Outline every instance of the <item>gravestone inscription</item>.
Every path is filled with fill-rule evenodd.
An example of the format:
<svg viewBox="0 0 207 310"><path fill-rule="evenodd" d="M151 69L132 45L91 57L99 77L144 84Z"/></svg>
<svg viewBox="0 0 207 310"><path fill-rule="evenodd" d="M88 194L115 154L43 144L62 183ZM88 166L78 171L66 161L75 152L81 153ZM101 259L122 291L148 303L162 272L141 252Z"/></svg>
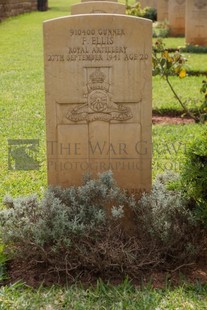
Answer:
<svg viewBox="0 0 207 310"><path fill-rule="evenodd" d="M152 28L151 21L126 15L100 14L90 14L86 15L73 15L44 22L45 85L46 107L47 145L48 179L49 184L67 187L73 185L80 185L84 174L89 173L95 176L100 172L112 170L119 186L135 193L151 189L151 95L152 87L151 82Z"/></svg>

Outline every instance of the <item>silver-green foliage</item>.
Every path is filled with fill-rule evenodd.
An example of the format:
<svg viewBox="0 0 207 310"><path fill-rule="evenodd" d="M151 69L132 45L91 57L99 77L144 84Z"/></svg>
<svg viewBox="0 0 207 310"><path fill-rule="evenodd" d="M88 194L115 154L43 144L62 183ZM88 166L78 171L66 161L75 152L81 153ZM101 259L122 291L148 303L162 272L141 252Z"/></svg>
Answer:
<svg viewBox="0 0 207 310"><path fill-rule="evenodd" d="M4 198L4 204L8 207L0 211L0 227L3 240L6 244L16 243L43 248L50 244L56 252L60 248L65 247L67 250L70 246L71 240L75 235L80 237L89 233L94 229L105 224L107 220L105 207L112 204L116 204L115 208L119 209L119 204L123 204L126 200L126 196L117 186L114 180L111 172L107 172L100 175L98 179L94 180L87 176L83 185L78 187L72 187L64 189L57 187L48 189L45 194L43 200L39 202L36 196L32 196L24 198L13 199L8 196ZM112 214L112 217L116 217L116 214Z"/></svg>
<svg viewBox="0 0 207 310"><path fill-rule="evenodd" d="M151 192L143 194L143 195L138 205L138 212L142 222L142 227L145 227L146 231L155 242L165 249L167 256L170 252L172 256L179 256L180 259L188 257L190 260L196 253L197 248L194 242L197 237L196 230L197 229L195 217L189 207L186 199L183 195L182 191L169 189L169 184L177 181L180 177L172 172L167 174L157 176Z"/></svg>
<svg viewBox="0 0 207 310"><path fill-rule="evenodd" d="M42 201L38 201L35 196L25 198L13 199L7 196L4 201L7 208L0 211L0 235L8 250L16 256L21 256L26 260L50 264L54 270L63 270L67 273L69 268L81 273L87 270L95 274L115 272L133 275L143 268L152 268L157 265L168 266L173 264L189 262L196 255L201 241L197 242L199 236L194 217L185 200L179 191L168 189L169 180L175 180L176 177L171 175L158 176L150 193L144 193L140 200L136 201L133 196L129 196L118 187L111 172L105 172L94 180L87 176L82 186L64 189L56 187L48 189ZM124 224L130 213L132 228L131 232L125 231Z"/></svg>

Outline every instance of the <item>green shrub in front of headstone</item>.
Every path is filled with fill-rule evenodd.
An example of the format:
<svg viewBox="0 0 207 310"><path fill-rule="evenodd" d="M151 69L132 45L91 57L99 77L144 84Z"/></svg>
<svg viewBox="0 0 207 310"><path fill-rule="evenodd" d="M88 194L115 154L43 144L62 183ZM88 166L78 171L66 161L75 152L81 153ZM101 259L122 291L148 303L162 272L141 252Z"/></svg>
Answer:
<svg viewBox="0 0 207 310"><path fill-rule="evenodd" d="M66 188L51 188L47 191L43 200L39 201L34 197L27 197L16 199L8 197L4 201L7 208L0 210L0 235L5 245L5 249L12 259L23 262L27 265L32 263L35 269L41 270L40 266L46 266L50 272L57 272L65 277L79 277L85 273L96 276L116 274L134 277L138 277L141 271L146 271L154 268L171 269L177 266L190 263L201 254L200 250L203 246L203 240L200 234L200 227L195 220L185 198L180 190L168 190L167 186L168 182L176 180L177 176L160 176L156 179L151 192L143 194L141 201L136 201L133 196L129 196L116 185L111 172L105 172L94 180L87 177L83 186ZM133 215L133 232L125 232L121 224L125 219L129 208Z"/></svg>
<svg viewBox="0 0 207 310"><path fill-rule="evenodd" d="M187 151L186 155L186 160L183 171L181 177L181 184L188 199L191 203L194 211L197 217L197 219L207 226L207 135L203 135L193 141Z"/></svg>

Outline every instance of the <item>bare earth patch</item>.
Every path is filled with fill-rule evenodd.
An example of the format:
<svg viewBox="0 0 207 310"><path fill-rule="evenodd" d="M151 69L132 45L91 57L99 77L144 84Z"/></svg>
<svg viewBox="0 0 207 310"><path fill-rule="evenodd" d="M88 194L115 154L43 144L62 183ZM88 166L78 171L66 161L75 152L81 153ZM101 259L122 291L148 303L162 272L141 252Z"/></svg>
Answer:
<svg viewBox="0 0 207 310"><path fill-rule="evenodd" d="M130 279L133 285L138 286L151 283L152 287L157 288L165 288L167 283L172 285L177 286L183 283L183 281L190 283L201 282L199 283L203 284L207 283L207 267L205 262L201 262L193 264L188 264L182 266L178 266L175 270L163 271L154 269L154 270L139 273L139 277L131 278ZM41 264L37 265L32 262L30 264L26 264L22 261L11 261L7 267L7 272L9 279L2 284L7 284L14 283L18 281L22 281L28 285L33 287L37 287L42 284L45 286L51 286L57 283L61 285L70 284L74 284L76 281L75 277L68 276L68 277L61 275L61 272L53 273L48 266ZM114 285L119 285L126 278L122 275L116 273L112 273L110 277L104 277L104 275L92 275L89 273L87 273L78 279L78 283L82 283L86 287L92 285L96 285L98 277L100 278L105 282L109 282Z"/></svg>
<svg viewBox="0 0 207 310"><path fill-rule="evenodd" d="M182 118L182 117L163 116L157 116L157 115L152 117L152 122L153 124L174 125L184 124L195 123L193 119L185 117Z"/></svg>

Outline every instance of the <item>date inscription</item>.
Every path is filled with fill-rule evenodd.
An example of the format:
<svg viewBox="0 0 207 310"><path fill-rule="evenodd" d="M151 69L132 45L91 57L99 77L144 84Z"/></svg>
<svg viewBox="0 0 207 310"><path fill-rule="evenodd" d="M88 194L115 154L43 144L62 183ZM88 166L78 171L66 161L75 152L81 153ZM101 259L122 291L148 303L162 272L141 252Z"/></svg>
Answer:
<svg viewBox="0 0 207 310"><path fill-rule="evenodd" d="M63 54L52 54L47 56L47 62L72 62L76 61L82 62L87 61L91 62L110 61L126 61L130 62L135 61L144 61L148 60L149 55L145 52L141 52L123 44L120 42L126 42L122 38L126 36L125 30L121 28L111 29L106 28L94 29L75 29L69 29L69 46L66 47Z"/></svg>

